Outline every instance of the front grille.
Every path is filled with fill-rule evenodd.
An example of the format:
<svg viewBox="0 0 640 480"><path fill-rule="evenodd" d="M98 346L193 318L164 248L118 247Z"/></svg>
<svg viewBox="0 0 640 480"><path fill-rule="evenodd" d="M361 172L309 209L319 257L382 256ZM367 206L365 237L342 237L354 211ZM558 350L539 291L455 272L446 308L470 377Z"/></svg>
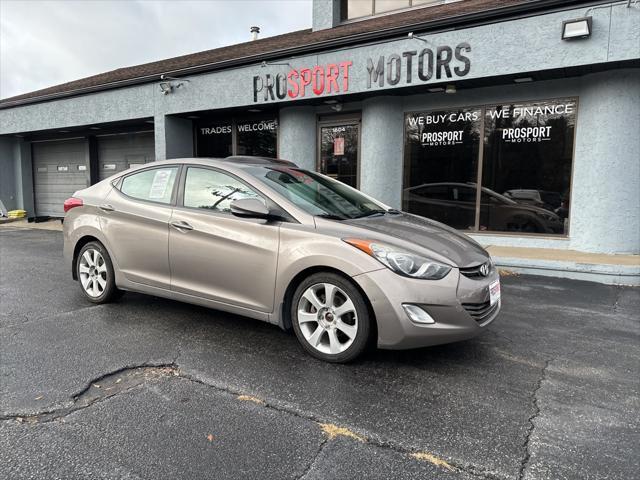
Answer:
<svg viewBox="0 0 640 480"><path fill-rule="evenodd" d="M471 317L475 319L477 323L482 323L492 315L496 310L498 308L499 302L497 302L492 306L489 301L482 303L463 303L462 305L463 307Z"/></svg>
<svg viewBox="0 0 640 480"><path fill-rule="evenodd" d="M464 268L460 268L459 270L461 274L469 278L484 278L486 275L481 274L481 267L486 264L482 264L472 267ZM488 274L490 274L493 269L491 262L485 262L488 267Z"/></svg>

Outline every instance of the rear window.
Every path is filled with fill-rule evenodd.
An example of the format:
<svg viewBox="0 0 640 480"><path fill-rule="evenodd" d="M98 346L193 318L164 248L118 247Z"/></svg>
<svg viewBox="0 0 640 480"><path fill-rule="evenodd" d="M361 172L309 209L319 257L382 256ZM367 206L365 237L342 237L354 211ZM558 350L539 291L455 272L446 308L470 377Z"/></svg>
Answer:
<svg viewBox="0 0 640 480"><path fill-rule="evenodd" d="M122 193L133 198L148 201L156 202L166 204L170 204L174 185L177 175L178 167L167 167L147 170L130 175L124 178L120 189Z"/></svg>

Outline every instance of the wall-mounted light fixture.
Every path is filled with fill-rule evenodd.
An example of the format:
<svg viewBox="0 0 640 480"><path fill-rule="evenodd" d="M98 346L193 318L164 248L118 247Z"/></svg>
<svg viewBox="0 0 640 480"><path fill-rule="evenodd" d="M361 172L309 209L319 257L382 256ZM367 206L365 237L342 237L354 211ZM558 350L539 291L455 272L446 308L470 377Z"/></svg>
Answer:
<svg viewBox="0 0 640 480"><path fill-rule="evenodd" d="M415 36L414 32L409 32L406 36L410 39L414 39L419 40L425 43L429 43L429 41L421 37L417 36Z"/></svg>
<svg viewBox="0 0 640 480"><path fill-rule="evenodd" d="M532 82L534 78L530 77L517 77L519 78L514 78L514 83L525 83Z"/></svg>
<svg viewBox="0 0 640 480"><path fill-rule="evenodd" d="M452 84L450 84L446 86L445 91L446 94L455 94L457 91L456 86Z"/></svg>
<svg viewBox="0 0 640 480"><path fill-rule="evenodd" d="M564 21L562 25L562 40L570 40L587 38L591 36L592 28L592 16L580 18Z"/></svg>
<svg viewBox="0 0 640 480"><path fill-rule="evenodd" d="M433 88L428 88L428 91L431 93L438 93L446 91L444 87L431 87Z"/></svg>

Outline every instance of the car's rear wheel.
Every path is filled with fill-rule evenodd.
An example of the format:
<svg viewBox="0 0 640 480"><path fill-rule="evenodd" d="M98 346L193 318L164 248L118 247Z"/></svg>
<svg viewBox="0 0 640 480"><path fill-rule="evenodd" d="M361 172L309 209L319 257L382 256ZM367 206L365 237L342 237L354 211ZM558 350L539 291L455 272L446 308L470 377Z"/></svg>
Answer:
<svg viewBox="0 0 640 480"><path fill-rule="evenodd" d="M89 301L99 304L104 303L108 303L121 295L122 291L118 290L115 284L115 275L110 257L103 245L98 242L90 242L83 246L78 255L76 263L76 273L82 290Z"/></svg>
<svg viewBox="0 0 640 480"><path fill-rule="evenodd" d="M310 354L325 361L341 363L351 361L360 355L366 347L371 329L371 321L366 302L359 290L350 282L339 275L329 272L313 274L302 282L293 294L291 313L294 330L299 341Z"/></svg>

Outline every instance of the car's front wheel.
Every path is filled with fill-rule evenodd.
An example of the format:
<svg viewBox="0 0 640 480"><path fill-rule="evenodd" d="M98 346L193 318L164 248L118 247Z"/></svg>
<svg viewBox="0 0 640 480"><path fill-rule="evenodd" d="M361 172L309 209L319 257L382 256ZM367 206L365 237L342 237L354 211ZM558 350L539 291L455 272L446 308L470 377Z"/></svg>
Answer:
<svg viewBox="0 0 640 480"><path fill-rule="evenodd" d="M89 301L99 304L109 302L120 296L122 292L117 289L115 282L115 275L110 257L104 246L98 242L90 242L83 246L78 255L76 263L76 273L83 292Z"/></svg>
<svg viewBox="0 0 640 480"><path fill-rule="evenodd" d="M351 361L361 354L366 348L371 329L371 321L366 302L359 290L350 282L339 275L327 272L311 275L300 284L293 295L291 312L294 331L301 344L311 355L326 361L340 363Z"/></svg>

